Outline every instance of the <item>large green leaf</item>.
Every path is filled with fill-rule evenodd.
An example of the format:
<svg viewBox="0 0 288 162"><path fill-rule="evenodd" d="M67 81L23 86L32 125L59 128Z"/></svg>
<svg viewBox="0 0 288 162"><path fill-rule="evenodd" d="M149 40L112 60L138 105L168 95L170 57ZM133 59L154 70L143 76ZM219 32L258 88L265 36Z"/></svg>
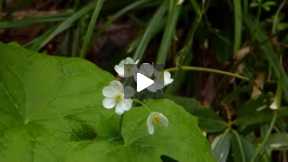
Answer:
<svg viewBox="0 0 288 162"><path fill-rule="evenodd" d="M68 161L77 162L94 162L96 158L98 161L119 162L117 161L130 162L162 162L161 157L167 156L180 162L210 162L214 161L213 157L209 149L208 144L197 125L196 119L186 112L180 107L173 102L168 100L151 100L144 103L153 111L161 112L167 116L169 120L169 127L165 128L157 127L155 135L149 135L146 126L146 119L150 110L144 107L136 107L126 114L124 115L122 131L123 143L115 141L113 143L103 140L79 144L78 151L72 153ZM86 145L84 149L82 144ZM91 154L95 156L90 157Z"/></svg>
<svg viewBox="0 0 288 162"><path fill-rule="evenodd" d="M118 117L112 112L101 108L102 97L101 90L113 77L109 74L103 71L91 64L83 60L72 58L66 58L54 57L43 55L26 50L16 45L8 45L0 44L0 147L0 161L7 162L50 161L63 161L65 158L65 152L71 148L69 146L74 136L86 139L87 134L96 134L100 137L113 136L119 132ZM83 135L76 129L83 125L87 125L91 129Z"/></svg>
<svg viewBox="0 0 288 162"><path fill-rule="evenodd" d="M0 162L105 162L161 162L164 157L174 159L180 162L213 162L214 160L206 140L197 126L197 119L173 102L168 100L152 100L145 102L151 110L161 112L169 118L170 124L168 128L157 127L154 135L148 135L146 128L146 119L150 110L144 107L136 107L124 115L122 120L112 111L102 108L102 88L112 80L113 76L101 70L94 65L81 59L56 57L35 53L24 49L16 45L10 45L0 44Z"/></svg>

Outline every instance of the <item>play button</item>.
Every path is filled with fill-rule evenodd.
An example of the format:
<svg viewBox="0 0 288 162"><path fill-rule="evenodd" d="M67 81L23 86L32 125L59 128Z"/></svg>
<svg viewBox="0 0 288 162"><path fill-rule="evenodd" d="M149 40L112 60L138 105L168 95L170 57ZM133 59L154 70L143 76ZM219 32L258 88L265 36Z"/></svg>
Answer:
<svg viewBox="0 0 288 162"><path fill-rule="evenodd" d="M137 92L140 92L153 84L154 84L154 81L151 79L140 73L137 73Z"/></svg>

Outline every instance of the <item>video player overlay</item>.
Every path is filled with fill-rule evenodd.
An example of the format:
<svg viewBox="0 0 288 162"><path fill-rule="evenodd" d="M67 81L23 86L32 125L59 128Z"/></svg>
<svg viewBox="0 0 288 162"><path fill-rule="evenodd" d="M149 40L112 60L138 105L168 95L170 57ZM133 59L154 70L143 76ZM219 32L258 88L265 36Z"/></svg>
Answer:
<svg viewBox="0 0 288 162"><path fill-rule="evenodd" d="M164 66L159 64L158 64L143 63L139 65L135 64L125 64L124 67L124 92L125 98L129 98L133 97L138 96L145 92L153 92L153 93L157 92L161 92L164 87L165 87L164 82Z"/></svg>

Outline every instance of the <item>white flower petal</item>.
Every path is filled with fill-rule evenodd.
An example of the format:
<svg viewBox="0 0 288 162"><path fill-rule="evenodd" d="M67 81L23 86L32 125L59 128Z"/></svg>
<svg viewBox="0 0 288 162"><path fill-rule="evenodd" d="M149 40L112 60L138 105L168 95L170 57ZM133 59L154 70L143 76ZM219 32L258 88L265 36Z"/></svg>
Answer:
<svg viewBox="0 0 288 162"><path fill-rule="evenodd" d="M131 57L127 57L124 61L124 64L134 64L135 62Z"/></svg>
<svg viewBox="0 0 288 162"><path fill-rule="evenodd" d="M117 80L114 80L110 82L110 86L116 87L115 88L115 89L120 90L124 89L123 88L123 86L121 82Z"/></svg>
<svg viewBox="0 0 288 162"><path fill-rule="evenodd" d="M125 112L130 110L132 106L132 102L134 102L130 99L125 99L121 102L117 103L115 110L115 112L119 115L121 115Z"/></svg>
<svg viewBox="0 0 288 162"><path fill-rule="evenodd" d="M114 69L120 77L124 77L124 65L116 65L115 64Z"/></svg>
<svg viewBox="0 0 288 162"><path fill-rule="evenodd" d="M160 118L160 125L166 127L168 127L169 123L169 121L167 117L161 113L158 113L158 114Z"/></svg>
<svg viewBox="0 0 288 162"><path fill-rule="evenodd" d="M117 80L113 80L115 81L111 81L109 85L103 88L102 92L105 97L103 101L102 102L103 106L108 109L113 109L111 108L116 107L115 110L116 113L120 115L122 115L125 111L129 111L131 109L133 101L132 99L125 99L124 96L124 88L121 82Z"/></svg>
<svg viewBox="0 0 288 162"><path fill-rule="evenodd" d="M174 80L175 79L171 78L171 76L170 72L166 71L164 71L164 86L166 86L172 83Z"/></svg>
<svg viewBox="0 0 288 162"><path fill-rule="evenodd" d="M114 99L112 98L105 98L102 102L102 103L104 107L104 108L111 109L114 107L115 107L116 103Z"/></svg>
<svg viewBox="0 0 288 162"><path fill-rule="evenodd" d="M111 83L107 86L103 88L102 93L105 97L113 97L117 96L122 93L124 92L123 86L121 82L119 81L115 80L111 82L109 82Z"/></svg>
<svg viewBox="0 0 288 162"><path fill-rule="evenodd" d="M117 92L114 87L108 86L107 86L103 88L102 92L103 96L108 97L113 97L118 94L117 93Z"/></svg>
<svg viewBox="0 0 288 162"><path fill-rule="evenodd" d="M140 61L138 60L134 60L133 58L129 57L128 57L122 61L124 62L122 63L127 64L136 64Z"/></svg>
<svg viewBox="0 0 288 162"><path fill-rule="evenodd" d="M275 110L277 110L278 109L277 102L275 101L270 105L270 109Z"/></svg>
<svg viewBox="0 0 288 162"><path fill-rule="evenodd" d="M136 64L140 61L138 60L134 61L136 60L133 59L129 57L125 58L124 60L120 61L120 62L119 64L114 66L114 69L120 77L124 77L124 72L125 70L124 65L127 64Z"/></svg>
<svg viewBox="0 0 288 162"><path fill-rule="evenodd" d="M154 134L154 128L155 130L154 125L156 124L164 127L168 127L169 123L169 121L167 117L163 114L158 112L151 112L148 117L146 121L147 128L148 132L150 135Z"/></svg>
<svg viewBox="0 0 288 162"><path fill-rule="evenodd" d="M123 103L122 101L123 107L123 108L125 111L129 111L131 109L133 101L132 99L124 99Z"/></svg>
<svg viewBox="0 0 288 162"><path fill-rule="evenodd" d="M152 115L150 114L147 119L146 122L147 130L150 135L153 135L154 133L154 127L152 119Z"/></svg>
<svg viewBox="0 0 288 162"><path fill-rule="evenodd" d="M115 109L116 114L121 115L126 111L118 106L119 105L118 103Z"/></svg>
<svg viewBox="0 0 288 162"><path fill-rule="evenodd" d="M185 0L178 0L177 5L182 5L184 1Z"/></svg>

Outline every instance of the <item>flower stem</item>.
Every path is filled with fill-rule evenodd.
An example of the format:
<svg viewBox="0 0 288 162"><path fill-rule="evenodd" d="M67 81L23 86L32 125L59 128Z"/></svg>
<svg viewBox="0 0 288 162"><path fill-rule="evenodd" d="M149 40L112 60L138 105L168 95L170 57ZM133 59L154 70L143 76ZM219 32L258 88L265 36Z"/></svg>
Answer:
<svg viewBox="0 0 288 162"><path fill-rule="evenodd" d="M281 10L284 8L286 1L287 0L283 0L280 5L275 14L273 19L272 32L273 35L276 34L277 30L277 26L279 22L279 18Z"/></svg>
<svg viewBox="0 0 288 162"><path fill-rule="evenodd" d="M146 108L146 111L147 109L149 113L152 112L152 111L147 104L146 104L140 100L138 99L133 99L134 102L138 103Z"/></svg>
<svg viewBox="0 0 288 162"><path fill-rule="evenodd" d="M233 130L232 131L232 132L236 138L237 142L239 146L240 153L242 160L242 162L246 162L245 152L243 146L243 144L241 140L240 136L237 131Z"/></svg>
<svg viewBox="0 0 288 162"><path fill-rule="evenodd" d="M267 142L268 138L269 138L273 128L277 120L278 112L276 111L274 111L273 117L271 121L270 126L268 130L265 135L263 140L259 147L256 150L256 151L251 160L251 162L255 162L257 157L258 157L258 156L262 151L264 147Z"/></svg>
<svg viewBox="0 0 288 162"><path fill-rule="evenodd" d="M216 69L202 67L188 66L180 66L178 67L174 67L166 69L165 71L167 71L171 72L180 70L187 71L195 71L206 72L220 74L233 77L247 81L251 80L249 78L236 73L233 73L229 72Z"/></svg>

